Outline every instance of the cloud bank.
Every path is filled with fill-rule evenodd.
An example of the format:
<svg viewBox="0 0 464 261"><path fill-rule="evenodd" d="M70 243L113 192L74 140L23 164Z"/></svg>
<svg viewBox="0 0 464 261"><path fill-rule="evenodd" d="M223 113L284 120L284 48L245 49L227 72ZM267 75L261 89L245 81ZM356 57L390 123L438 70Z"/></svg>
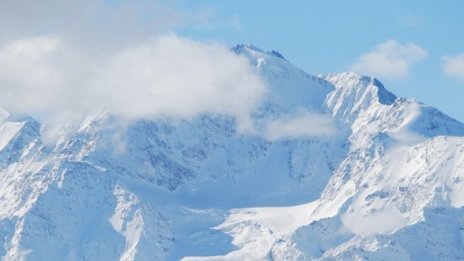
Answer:
<svg viewBox="0 0 464 261"><path fill-rule="evenodd" d="M238 118L242 124L246 123L249 112L258 104L265 90L264 85L255 69L251 67L245 58L237 56L221 45L213 43L202 43L172 35L168 35L128 47L106 54L102 57L95 57L72 45L68 45L58 37L36 37L17 40L0 47L0 93L0 103L8 110L20 113L52 114L56 112L65 112L69 114L86 114L101 110L106 110L112 113L133 118L166 116L180 118L188 118L205 113L214 113L230 115Z"/></svg>
<svg viewBox="0 0 464 261"><path fill-rule="evenodd" d="M257 71L245 58L233 54L228 48L217 43L193 41L170 32L179 24L195 20L194 15L190 14L182 22L183 14L157 1L72 1L68 0L58 1L45 0L40 2L25 0L5 0L0 3L0 22L9 28L0 35L0 106L14 113L27 114L42 118L67 117L79 118L87 114L103 110L130 118L144 118L167 117L187 119L206 113L223 114L236 117L240 129L251 129L249 113L258 105L266 88Z"/></svg>
<svg viewBox="0 0 464 261"><path fill-rule="evenodd" d="M464 80L464 54L458 54L460 55L452 56L444 56L442 60L443 60L444 65L443 69L445 74L446 75L450 77L455 78L460 80Z"/></svg>
<svg viewBox="0 0 464 261"><path fill-rule="evenodd" d="M410 43L402 44L394 40L389 40L378 45L371 51L360 56L358 60L354 64L350 66L350 70L363 74L377 77L393 79L405 78L409 73L411 66L427 56L427 51L414 43Z"/></svg>

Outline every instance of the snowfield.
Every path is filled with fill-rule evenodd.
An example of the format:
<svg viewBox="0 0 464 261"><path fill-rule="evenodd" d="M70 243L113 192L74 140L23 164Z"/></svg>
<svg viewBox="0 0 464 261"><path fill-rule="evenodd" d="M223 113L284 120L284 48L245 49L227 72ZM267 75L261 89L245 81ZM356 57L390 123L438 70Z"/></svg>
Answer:
<svg viewBox="0 0 464 261"><path fill-rule="evenodd" d="M268 90L259 108L251 115L255 130L243 133L236 129L236 119L221 115L204 115L185 121L151 120L128 121L107 113L91 115L74 131L57 130L51 134L44 125L31 118L18 118L0 110L0 255L5 260L340 260L464 260L464 125L430 106L393 95L376 79L351 73L310 75L294 66L277 52L265 52L251 45L239 45L232 49L236 54L245 56L267 82Z"/></svg>

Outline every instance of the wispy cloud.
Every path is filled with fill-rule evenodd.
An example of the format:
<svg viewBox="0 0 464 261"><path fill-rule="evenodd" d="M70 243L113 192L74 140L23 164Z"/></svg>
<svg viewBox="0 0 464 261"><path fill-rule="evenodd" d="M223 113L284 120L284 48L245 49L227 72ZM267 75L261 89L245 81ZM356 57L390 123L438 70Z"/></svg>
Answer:
<svg viewBox="0 0 464 261"><path fill-rule="evenodd" d="M424 17L417 14L411 13L410 13L399 17L398 20L399 24L406 27L411 28L422 28L426 25L426 21Z"/></svg>
<svg viewBox="0 0 464 261"><path fill-rule="evenodd" d="M334 123L329 117L325 115L305 112L299 115L291 117L285 117L266 122L264 129L264 134L265 138L271 141L288 138L294 138L317 137L330 136L334 134L336 130Z"/></svg>
<svg viewBox="0 0 464 261"><path fill-rule="evenodd" d="M0 33L0 39L6 40L14 38L21 38L50 33L57 33L70 40L84 42L90 45L103 44L107 45L128 43L168 31L187 22L193 22L191 15L186 17L171 4L161 0L147 1L134 1L120 0L116 1L96 0L82 0L78 1L68 0L57 1L49 0L36 1L32 0L6 0L0 2L0 22L3 28Z"/></svg>
<svg viewBox="0 0 464 261"><path fill-rule="evenodd" d="M460 80L464 80L464 52L463 54L459 54L454 56L445 56L442 58L444 65L443 69L445 74L450 77L455 78Z"/></svg>
<svg viewBox="0 0 464 261"><path fill-rule="evenodd" d="M238 31L241 31L243 28L243 26L239 15L238 14L234 14L227 22L227 24L228 24Z"/></svg>
<svg viewBox="0 0 464 261"><path fill-rule="evenodd" d="M196 20L190 15L183 21L182 12L177 12L172 6L160 4L160 1L116 1L111 4L106 1L59 1L45 0L38 3L28 0L0 1L0 22L9 29L0 34L0 106L15 113L42 115L52 118L70 114L77 118L96 111L106 110L112 113L132 118L155 117L189 118L208 113L223 114L236 117L241 129L251 129L249 114L257 105L266 89L256 69L250 65L246 59L230 52L228 47L213 42L200 42L178 36L170 31L181 23Z"/></svg>
<svg viewBox="0 0 464 261"><path fill-rule="evenodd" d="M363 74L370 75L377 77L395 79L407 77L411 66L427 56L427 51L423 48L414 43L410 43L402 44L394 40L389 40L378 45L371 51L361 55L357 61L350 66L350 70Z"/></svg>

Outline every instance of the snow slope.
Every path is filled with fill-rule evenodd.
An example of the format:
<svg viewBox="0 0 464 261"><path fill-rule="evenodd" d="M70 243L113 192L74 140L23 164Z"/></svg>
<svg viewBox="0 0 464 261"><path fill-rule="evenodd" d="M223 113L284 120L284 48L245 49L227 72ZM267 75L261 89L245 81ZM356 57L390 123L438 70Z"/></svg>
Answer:
<svg viewBox="0 0 464 261"><path fill-rule="evenodd" d="M464 260L464 126L432 107L393 95L376 79L349 73L312 76L295 67L276 51L265 52L251 45L239 45L231 50L248 58L270 86L261 105L251 116L257 131L253 133L238 133L234 118L218 115L204 115L188 121L150 120L128 121L106 113L91 115L75 130L69 133L64 126L51 134L49 128L32 119L14 118L4 111L0 113L0 254L6 260L392 260ZM269 127L278 128L280 124L288 125L273 136L267 135ZM320 124L329 131L322 136Z"/></svg>

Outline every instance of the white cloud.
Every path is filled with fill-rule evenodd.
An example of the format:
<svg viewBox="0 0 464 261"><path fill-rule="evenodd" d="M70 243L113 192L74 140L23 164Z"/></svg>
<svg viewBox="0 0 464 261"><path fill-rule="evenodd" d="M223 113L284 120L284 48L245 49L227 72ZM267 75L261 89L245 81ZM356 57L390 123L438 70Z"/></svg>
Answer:
<svg viewBox="0 0 464 261"><path fill-rule="evenodd" d="M306 112L294 117L285 117L267 122L264 127L264 134L265 138L271 141L287 138L321 137L326 136L330 136L334 134L336 129L334 124L330 117L321 114L317 114L308 112Z"/></svg>
<svg viewBox="0 0 464 261"><path fill-rule="evenodd" d="M462 80L464 80L464 54L458 54L460 55L452 56L445 56L443 57L444 67L443 69L445 74L450 77L456 78Z"/></svg>
<svg viewBox="0 0 464 261"><path fill-rule="evenodd" d="M217 43L194 41L169 32L172 28L191 21L201 25L212 15L208 9L199 9L198 14L185 14L168 5L160 5L161 1L116 1L109 5L107 0L59 1L45 0L38 4L31 0L0 1L0 22L8 23L8 32L0 31L0 106L14 113L27 114L47 120L64 119L79 120L86 115L104 110L132 119L145 118L165 118L188 119L205 114L220 114L235 117L240 131L254 131L254 124L250 119L250 114L260 103L267 89L257 70L243 57L235 55L228 48ZM306 113L293 118L282 118L265 124L264 135L270 140L309 136L322 136L330 134L334 129L330 120L320 115ZM233 21L239 27L239 20L236 16Z"/></svg>
<svg viewBox="0 0 464 261"><path fill-rule="evenodd" d="M241 129L251 129L249 114L258 104L266 89L256 69L251 66L245 58L233 54L228 48L217 43L195 41L178 36L171 31L179 26L201 24L208 18L208 13L201 9L189 14L177 9L174 5L162 0L148 1L65 0L61 1L45 0L39 2L30 0L0 0L0 23L4 29L0 34L0 106L14 113L30 114L47 119L60 118L66 115L77 119L92 112L106 110L112 113L132 118L149 117L171 117L185 119L208 113L223 114L236 117Z"/></svg>
<svg viewBox="0 0 464 261"><path fill-rule="evenodd" d="M57 114L82 115L100 110L107 110L113 113L133 118L148 117L161 117L190 118L201 114L212 113L229 115L237 118L241 128L250 128L249 114L260 101L265 89L256 69L250 65L246 59L230 52L228 48L215 43L201 43L174 35L168 35L94 56L86 50L67 43L58 37L36 37L17 40L0 47L0 104L8 110L19 113L29 113L49 115Z"/></svg>
<svg viewBox="0 0 464 261"><path fill-rule="evenodd" d="M371 51L360 56L358 60L354 64L350 66L350 70L363 74L378 77L394 79L407 77L411 66L427 56L426 50L419 46L413 43L402 44L394 40L389 40L386 42L378 45Z"/></svg>

